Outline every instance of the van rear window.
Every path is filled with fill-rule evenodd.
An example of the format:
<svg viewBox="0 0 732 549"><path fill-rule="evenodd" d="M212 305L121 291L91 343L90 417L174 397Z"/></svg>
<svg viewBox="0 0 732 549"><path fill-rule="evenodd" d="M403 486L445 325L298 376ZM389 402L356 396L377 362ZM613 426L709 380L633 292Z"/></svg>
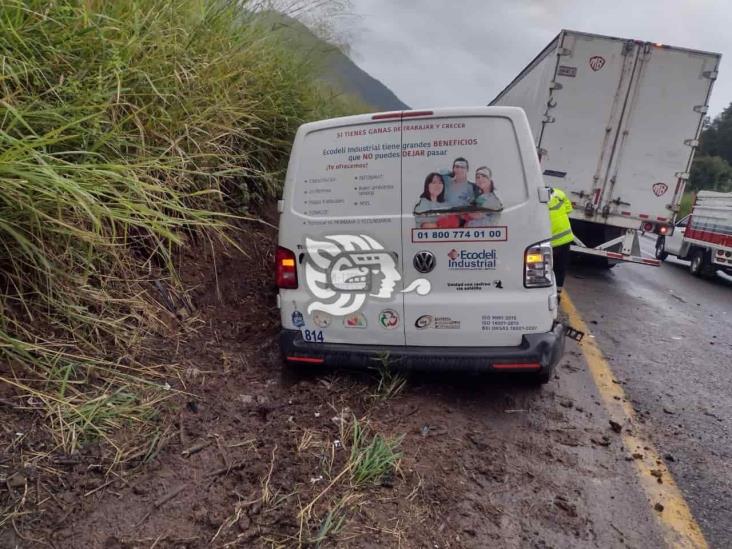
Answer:
<svg viewBox="0 0 732 549"><path fill-rule="evenodd" d="M362 125L321 129L307 134L298 152L291 207L297 212L312 218L368 218L413 216L416 227L450 226L491 226L502 211L524 202L528 195L516 134L510 119L499 117L453 117L416 120L371 122Z"/></svg>
<svg viewBox="0 0 732 549"><path fill-rule="evenodd" d="M363 124L358 126L349 126L320 129L307 134L297 154L295 170L295 182L292 199L293 210L306 216L316 218L374 217L399 215L401 208L401 122L390 120Z"/></svg>
<svg viewBox="0 0 732 549"><path fill-rule="evenodd" d="M424 228L449 227L485 227L494 225L502 211L525 201L527 196L526 184L517 141L512 122L508 118L494 117L460 117L462 118L435 119L417 128L405 123L403 130L402 157L403 214L414 214L414 226Z"/></svg>

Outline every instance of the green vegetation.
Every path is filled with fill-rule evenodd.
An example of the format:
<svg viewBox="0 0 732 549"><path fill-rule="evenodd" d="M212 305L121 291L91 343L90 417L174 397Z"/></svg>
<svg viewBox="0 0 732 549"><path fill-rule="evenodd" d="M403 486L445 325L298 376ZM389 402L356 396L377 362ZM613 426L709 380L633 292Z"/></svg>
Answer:
<svg viewBox="0 0 732 549"><path fill-rule="evenodd" d="M679 204L679 210L676 216L676 219L679 220L684 217L691 213L694 198L693 193L685 192Z"/></svg>
<svg viewBox="0 0 732 549"><path fill-rule="evenodd" d="M316 535L308 541L308 545L313 545L318 548L327 540L338 534L341 530L346 519L347 505L353 496L349 494L344 498L340 500L330 507L321 522Z"/></svg>
<svg viewBox="0 0 732 549"><path fill-rule="evenodd" d="M695 158L691 168L689 184L686 190L695 191L703 189L724 192L732 191L732 167L724 158L717 156L709 156L701 154Z"/></svg>
<svg viewBox="0 0 732 549"><path fill-rule="evenodd" d="M393 370L392 365L392 360L389 353L384 353L373 359L377 364L378 378L378 384L375 393L371 396L377 400L386 401L399 395L406 385L407 378Z"/></svg>
<svg viewBox="0 0 732 549"><path fill-rule="evenodd" d="M398 449L403 437L389 438L376 434L369 438L368 430L354 417L351 426L351 448L349 464L351 475L351 481L354 487L362 487L379 482L389 475L394 473L398 465L401 455Z"/></svg>
<svg viewBox="0 0 732 549"><path fill-rule="evenodd" d="M0 4L0 306L0 384L11 384L19 394L32 395L45 409L49 425L60 447L69 452L87 439L107 438L121 426L142 425L155 414L155 406L170 393L162 372L145 359L145 343L150 334L166 334L166 317L175 320L174 311L165 310L161 287L176 295L184 295L175 268L177 250L199 241L228 239L231 216L250 216L279 190L294 132L305 121L363 110L363 106L317 85L307 62L243 2L219 0L132 0L124 2L97 0L6 0ZM117 459L124 459L126 453L119 447Z"/></svg>
<svg viewBox="0 0 732 549"><path fill-rule="evenodd" d="M398 471L402 454L399 449L405 435L395 436L386 436L376 433L366 417L359 419L353 415L347 420L343 409L339 423L340 438L347 453L342 467L337 474L333 475L333 464L336 457L334 446L330 443L323 444L314 443L312 433L306 430L298 446L298 453L320 445L325 454L331 453L324 475L331 481L305 505L301 506L298 515L300 526L297 538L298 547L304 544L318 546L325 541L333 540L347 523L347 516L351 510L359 506L363 499L368 497L368 489L390 481ZM319 514L316 506L325 507Z"/></svg>
<svg viewBox="0 0 732 549"><path fill-rule="evenodd" d="M697 191L703 189L724 192L732 192L732 103L723 112L705 125L700 137L700 145L691 168L690 179L686 191Z"/></svg>

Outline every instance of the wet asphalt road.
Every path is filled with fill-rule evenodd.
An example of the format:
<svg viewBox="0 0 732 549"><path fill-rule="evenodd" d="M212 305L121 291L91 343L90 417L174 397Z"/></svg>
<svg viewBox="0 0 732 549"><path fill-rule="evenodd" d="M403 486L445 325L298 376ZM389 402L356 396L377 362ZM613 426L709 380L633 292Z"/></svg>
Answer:
<svg viewBox="0 0 732 549"><path fill-rule="evenodd" d="M645 436L652 441L665 460L710 545L714 547L732 547L732 343L732 283L722 278L702 279L691 276L687 263L670 258L659 268L625 263L607 271L574 269L567 282L568 291L629 398L645 428ZM644 255L652 256L654 239L641 238Z"/></svg>

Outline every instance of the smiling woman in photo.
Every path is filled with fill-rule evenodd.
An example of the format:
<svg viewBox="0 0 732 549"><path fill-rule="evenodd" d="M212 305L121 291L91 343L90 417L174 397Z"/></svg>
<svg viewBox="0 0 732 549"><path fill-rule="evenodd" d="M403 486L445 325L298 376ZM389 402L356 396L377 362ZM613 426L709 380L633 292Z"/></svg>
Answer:
<svg viewBox="0 0 732 549"><path fill-rule="evenodd" d="M479 190L479 193L475 200L475 205L483 209L494 211L501 211L503 207L502 203L495 193L495 185L492 176L492 171L487 166L483 166L476 169L475 183Z"/></svg>
<svg viewBox="0 0 732 549"><path fill-rule="evenodd" d="M415 218L418 226L422 228L435 228L439 226L440 218L446 216L434 215L430 215L431 212L438 210L444 210L449 208L450 204L445 197L445 182L443 176L436 172L430 172L425 179L423 190L419 201L414 208Z"/></svg>
<svg viewBox="0 0 732 549"><path fill-rule="evenodd" d="M493 221L494 214L503 210L503 205L501 201L495 193L495 185L492 176L492 171L487 166L481 166L476 171L475 180L475 184L478 189L478 194L475 199L475 206L485 211L473 212L468 214L464 226L469 227L482 227L489 226Z"/></svg>
<svg viewBox="0 0 732 549"><path fill-rule="evenodd" d="M420 196L420 200L415 207L414 212L419 213L435 210L447 209L448 205L445 200L445 184L442 175L436 172L432 172L425 177L423 192Z"/></svg>

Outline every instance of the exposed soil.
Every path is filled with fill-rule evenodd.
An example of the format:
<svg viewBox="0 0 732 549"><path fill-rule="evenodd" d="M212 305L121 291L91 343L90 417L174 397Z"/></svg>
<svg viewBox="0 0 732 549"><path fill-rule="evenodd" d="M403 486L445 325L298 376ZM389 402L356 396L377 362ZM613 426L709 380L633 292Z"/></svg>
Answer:
<svg viewBox="0 0 732 549"><path fill-rule="evenodd" d="M182 366L180 379L171 378L170 385L187 393L171 400L169 409L158 419L162 442L147 462L110 475L98 466L98 450L90 446L68 464L57 464L66 472L61 481L43 486L48 495L34 516L20 517L0 535L0 547L30 547L44 544L56 547L243 547L312 545L360 547L480 547L652 545L653 536L625 529L624 524L648 524L650 513L638 509L630 466L589 385L582 364L571 350L550 386L537 390L514 380L413 376L399 393L386 399L377 392L377 376L321 372L316 375L297 375L282 368L276 342L278 323L271 273L275 231L259 225L240 243L246 253L217 254L215 277L211 252L194 250L187 259L183 277L192 292L197 329L178 341L160 342L161 359ZM373 434L402 438L398 470L365 487L353 487L346 466L351 451L347 427L355 416ZM29 419L9 412L5 418L30 430ZM25 486L4 487L16 493L33 486L34 475L26 474ZM596 521L615 505L614 523Z"/></svg>

